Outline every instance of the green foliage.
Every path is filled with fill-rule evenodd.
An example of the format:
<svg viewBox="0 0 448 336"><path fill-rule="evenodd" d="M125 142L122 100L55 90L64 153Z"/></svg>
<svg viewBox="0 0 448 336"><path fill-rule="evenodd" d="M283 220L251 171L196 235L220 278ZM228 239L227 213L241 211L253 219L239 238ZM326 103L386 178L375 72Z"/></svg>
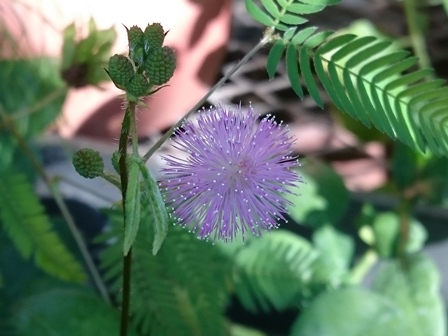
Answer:
<svg viewBox="0 0 448 336"><path fill-rule="evenodd" d="M383 258L391 258L396 257L399 251L398 247L400 237L402 221L408 221L409 229L407 244L405 250L408 253L415 253L422 249L427 238L427 232L424 226L417 220L411 217L405 217L401 218L399 213L393 212L386 212L376 213L373 209L366 207L365 209L364 220L362 224L360 233L361 237L365 242L373 247L378 255Z"/></svg>
<svg viewBox="0 0 448 336"><path fill-rule="evenodd" d="M140 174L139 167L136 161L131 159L130 163L128 179L128 184L126 192L125 207L125 218L123 251L124 255L127 255L131 247L137 236L141 218L140 186Z"/></svg>
<svg viewBox="0 0 448 336"><path fill-rule="evenodd" d="M292 327L290 335L311 336L338 336L342 335L347 336L381 336L385 335L392 336L398 336L407 335L409 321L403 319L403 313L396 307L392 301L381 295L358 287L352 287L326 292L320 296L308 306Z"/></svg>
<svg viewBox="0 0 448 336"><path fill-rule="evenodd" d="M221 249L234 261L234 271L235 291L242 304L248 309L254 312L259 310L268 311L272 309L280 310L296 306L301 299L310 293L307 287L312 275L312 266L316 259L317 255L310 243L303 238L287 231L279 230L268 234L261 239L254 238L247 240L243 246L240 242L220 245Z"/></svg>
<svg viewBox="0 0 448 336"><path fill-rule="evenodd" d="M0 180L0 218L3 224L5 230L23 257L27 259L32 257L40 268L52 275L64 280L78 282L82 282L86 280L86 275L83 270L82 267L60 239L52 227L50 222L36 196L33 191L32 187L22 174L7 172L2 172L2 177Z"/></svg>
<svg viewBox="0 0 448 336"><path fill-rule="evenodd" d="M15 315L13 321L16 328L15 335L22 336L59 335L70 336L86 335L107 336L116 334L119 329L119 315L117 310L106 304L94 293L89 290L68 288L66 289L55 289L32 296L19 304ZM128 335L133 336L137 335L136 331L131 331Z"/></svg>
<svg viewBox="0 0 448 336"><path fill-rule="evenodd" d="M90 18L89 25L88 35L81 39L77 38L75 23L73 23L66 27L63 33L63 41L61 68L61 75L68 85L77 88L89 85L98 85L102 82L107 80L107 76L103 69L107 65L110 55L112 47L116 39L117 35L114 27L103 30L98 29L93 18Z"/></svg>
<svg viewBox="0 0 448 336"><path fill-rule="evenodd" d="M133 246L131 306L131 315L134 322L143 335L226 335L226 329L223 313L226 303L230 271L230 267L228 263L215 246L197 239L187 231L177 227L172 227L162 247L155 257L151 252L152 235L151 227L142 226ZM102 239L111 243L104 251L101 256L101 263L106 271L105 278L111 282L111 288L117 296L121 296L121 282L122 258L120 237L122 233L122 214L118 212L109 212L113 225L112 231L104 235Z"/></svg>
<svg viewBox="0 0 448 336"><path fill-rule="evenodd" d="M390 261L381 268L374 281L373 290L389 298L401 310L403 318L407 323L407 331L400 335L421 336L441 336L446 335L446 314L443 301L439 294L440 280L440 276L434 263L427 257L423 254L412 254L400 261Z"/></svg>
<svg viewBox="0 0 448 336"><path fill-rule="evenodd" d="M169 218L162 195L156 181L143 161L138 162L143 181L142 204L146 212L143 216L143 221L142 225L153 227L154 231L153 245L152 250L153 255L156 255L160 249L164 240L165 240L168 230L169 222Z"/></svg>
<svg viewBox="0 0 448 336"><path fill-rule="evenodd" d="M397 138L415 150L425 151L427 147L436 154L448 155L448 137L446 137L446 95L448 91L441 80L424 81L433 71L429 69L419 70L402 75L403 71L409 71L417 62L416 57L410 57L406 51L391 51L377 56L392 44L387 41L379 41L372 37L360 37L347 34L333 37L316 45L315 41L308 45L306 40L301 46L290 44L286 59L290 80L297 81L299 73L314 100L321 106L322 101L314 75L315 73L336 107L368 126L373 125L393 139ZM303 92L295 92L303 98ZM300 85L296 82L292 87Z"/></svg>
<svg viewBox="0 0 448 336"><path fill-rule="evenodd" d="M253 18L271 29L271 38L274 42L268 57L267 64L268 75L272 77L285 51L287 70L292 87L299 97L303 98L304 94L301 85L302 80L309 93L319 106L323 106L315 74L336 107L368 126L372 125L393 139L398 139L415 150L425 151L428 147L435 154L448 156L448 113L446 107L448 90L443 81L438 79L426 79L433 76L433 69L412 70L418 64L418 59L401 50L386 50L392 43L388 41L381 41L371 36L356 37L352 33L329 37L331 32L321 32L314 34L315 28L311 26L296 33L297 27L307 21L300 14L307 14L322 10L325 6L334 4L340 1L288 1L262 0L262 9L251 0L245 0L247 10ZM279 30L284 36L275 35Z"/></svg>
<svg viewBox="0 0 448 336"><path fill-rule="evenodd" d="M308 21L301 15L315 13L321 11L327 6L337 4L341 0L261 0L262 9L257 5L254 0L245 0L246 9L252 18L266 26L282 31L287 31L292 26L300 25L305 23Z"/></svg>
<svg viewBox="0 0 448 336"><path fill-rule="evenodd" d="M59 114L67 92L60 78L56 61L48 58L36 58L38 59L26 60L19 59L11 60L0 60L0 93L0 108L8 115L19 131L24 137L29 138L41 134L56 118ZM6 127L0 120L0 143L11 140Z"/></svg>
<svg viewBox="0 0 448 336"><path fill-rule="evenodd" d="M287 199L293 204L288 207L290 217L296 222L305 225L317 228L329 224L336 224L344 214L349 204L349 194L340 175L339 175L329 166L323 163L316 161L309 160L303 164L303 168L300 172L303 176L304 183L299 186L292 188L293 194L287 195ZM307 197L302 196L307 195Z"/></svg>
<svg viewBox="0 0 448 336"><path fill-rule="evenodd" d="M344 283L346 277L350 267L351 261L354 255L354 242L350 237L339 232L331 226L325 226L313 232L313 242L316 250L319 254L313 269L313 283L327 284L332 287L337 287Z"/></svg>

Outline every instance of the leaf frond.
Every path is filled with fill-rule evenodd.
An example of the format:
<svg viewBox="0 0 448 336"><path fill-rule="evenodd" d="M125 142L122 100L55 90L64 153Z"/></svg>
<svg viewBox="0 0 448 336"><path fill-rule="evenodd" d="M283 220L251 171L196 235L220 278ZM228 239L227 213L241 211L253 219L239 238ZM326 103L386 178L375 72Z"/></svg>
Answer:
<svg viewBox="0 0 448 336"><path fill-rule="evenodd" d="M227 285L230 280L230 267L228 263L215 246L200 240L186 230L172 226L157 256L153 256L151 248L154 232L144 232L152 226L141 226L133 247L133 253L131 305L131 314L133 321L144 335L225 335L225 322L223 313L227 302L228 292ZM122 213L118 211L108 212L113 224L111 231L104 235L102 239L109 242L109 246L104 250L101 256L102 268L106 271L104 276L106 280L110 281L112 289L120 301L121 291L122 257L121 241L122 229Z"/></svg>
<svg viewBox="0 0 448 336"><path fill-rule="evenodd" d="M391 42L379 40L373 37L358 37L349 34L332 37L323 41L319 39L312 41L318 33L302 41L301 45L286 45L286 67L292 87L299 97L303 98L302 82L318 105L323 107L323 102L319 92L318 81L322 85L331 100L337 108L370 127L372 125L393 139L398 139L412 148L424 152L429 148L434 154L448 156L448 89L444 81L437 79L426 80L433 73L433 69L413 70L418 62L417 58L404 51L391 47Z"/></svg>
<svg viewBox="0 0 448 336"><path fill-rule="evenodd" d="M299 299L306 294L308 281L310 281L313 273L312 268L318 255L309 242L295 234L282 230L270 233L261 239L253 238L238 248L230 245L221 245L222 249L234 260L235 291L242 304L248 309L254 312L259 310L268 311L272 309L280 310L295 306Z"/></svg>
<svg viewBox="0 0 448 336"><path fill-rule="evenodd" d="M82 282L86 280L86 275L81 265L70 251L66 247L52 227L50 220L46 215L42 206L36 196L31 185L26 179L24 175L16 173L2 172L2 177L0 180L0 219L6 232L22 256L26 259L33 258L37 266L48 273L63 280L78 282Z"/></svg>

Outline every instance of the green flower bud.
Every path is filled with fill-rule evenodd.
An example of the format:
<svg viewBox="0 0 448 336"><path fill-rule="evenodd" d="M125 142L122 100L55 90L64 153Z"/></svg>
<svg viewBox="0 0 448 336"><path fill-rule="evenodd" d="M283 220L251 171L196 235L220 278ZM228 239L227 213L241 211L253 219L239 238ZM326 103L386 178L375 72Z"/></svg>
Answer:
<svg viewBox="0 0 448 336"><path fill-rule="evenodd" d="M119 151L117 149L112 155L111 159L112 165L115 171L119 174L120 174L120 166L119 162L120 156L121 156ZM127 159L127 164L129 165L130 154L128 154Z"/></svg>
<svg viewBox="0 0 448 336"><path fill-rule="evenodd" d="M173 74L176 67L176 57L174 53L174 50L169 47L165 46L163 47L152 51L145 62L144 67L146 74L150 80L151 84L158 85L164 84L169 81Z"/></svg>
<svg viewBox="0 0 448 336"><path fill-rule="evenodd" d="M144 46L143 45L143 40L144 34L142 30L142 29L137 26L133 25L130 29L126 28L127 30L128 40L130 53L136 49L136 48Z"/></svg>
<svg viewBox="0 0 448 336"><path fill-rule="evenodd" d="M72 161L76 171L82 176L86 178L92 179L102 175L104 169L104 165L103 160L99 152L88 148L84 148L75 152L74 156Z"/></svg>
<svg viewBox="0 0 448 336"><path fill-rule="evenodd" d="M133 66L130 60L126 56L116 54L109 59L109 64L107 72L117 88L124 90L126 85L135 73Z"/></svg>
<svg viewBox="0 0 448 336"><path fill-rule="evenodd" d="M147 95L149 91L150 85L147 79L144 75L137 73L131 78L126 88L126 92L131 95L137 98L140 97Z"/></svg>
<svg viewBox="0 0 448 336"><path fill-rule="evenodd" d="M153 51L162 47L164 41L165 35L164 29L160 23L154 23L152 24L147 26L144 32L143 42L145 51L147 54Z"/></svg>

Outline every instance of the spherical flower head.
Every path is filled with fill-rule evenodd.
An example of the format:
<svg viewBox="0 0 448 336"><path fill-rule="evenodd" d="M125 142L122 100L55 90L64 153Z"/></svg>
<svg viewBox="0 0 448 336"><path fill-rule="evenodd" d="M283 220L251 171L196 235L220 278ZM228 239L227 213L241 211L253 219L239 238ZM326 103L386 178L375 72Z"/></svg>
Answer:
<svg viewBox="0 0 448 336"><path fill-rule="evenodd" d="M279 219L285 220L283 213L287 213L286 206L291 203L283 196L291 192L289 187L294 186L302 180L296 169L299 165L297 158L291 156L293 139L288 133L288 128L281 123L277 123L273 116L266 116L259 122L259 116L250 105L246 112L240 107L231 108L217 107L200 113L196 124L191 121L186 121L176 134L173 140L175 148L186 154L184 158L169 156L164 158L168 165L163 169L164 177L161 184L167 203L172 207L172 213L178 223L196 233L200 239L220 240L227 242L232 241L239 233L244 238L248 231L254 235L260 236L262 231L277 228Z"/></svg>

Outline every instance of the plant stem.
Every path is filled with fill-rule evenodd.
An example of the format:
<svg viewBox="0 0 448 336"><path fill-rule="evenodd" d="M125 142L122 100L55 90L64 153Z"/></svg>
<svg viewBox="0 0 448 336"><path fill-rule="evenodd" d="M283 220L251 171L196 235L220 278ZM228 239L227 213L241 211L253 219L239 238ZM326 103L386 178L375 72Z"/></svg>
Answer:
<svg viewBox="0 0 448 336"><path fill-rule="evenodd" d="M362 256L356 265L352 269L349 275L348 283L353 284L360 284L363 279L368 272L376 262L378 259L378 254L372 249L368 249Z"/></svg>
<svg viewBox="0 0 448 336"><path fill-rule="evenodd" d="M211 88L209 92L202 97L190 110L161 137L154 146L149 149L147 153L143 156L143 160L146 162L163 144L175 131L179 127L183 124L185 120L199 109L212 94L215 90L222 86L235 72L251 58L264 46L270 41L272 37L271 33L266 33L262 40L252 49L227 73L224 76L220 81Z"/></svg>
<svg viewBox="0 0 448 336"><path fill-rule="evenodd" d="M109 304L111 303L107 290L91 257L87 247L62 196L46 173L44 168L40 162L36 158L33 152L23 137L12 122L9 119L9 117L4 110L0 107L0 115L3 122L16 140L19 146L34 168L49 189L78 247L95 284L104 301Z"/></svg>
<svg viewBox="0 0 448 336"><path fill-rule="evenodd" d="M125 228L127 221L125 207L126 194L128 185L128 180L127 149L129 141L129 136L131 125L135 120L135 110L136 106L135 103L128 101L123 119L119 143L119 149L120 157L119 162L122 197L123 201L123 228ZM132 253L132 246L127 254L123 258L122 296L121 313L120 332L120 336L127 336L129 316L130 297L131 277Z"/></svg>
<svg viewBox="0 0 448 336"><path fill-rule="evenodd" d="M418 5L416 0L404 0L404 8L409 35L413 49L415 54L418 58L419 66L422 69L431 67L430 57L429 56L426 49L425 41L421 27L420 29L421 22L418 17Z"/></svg>

